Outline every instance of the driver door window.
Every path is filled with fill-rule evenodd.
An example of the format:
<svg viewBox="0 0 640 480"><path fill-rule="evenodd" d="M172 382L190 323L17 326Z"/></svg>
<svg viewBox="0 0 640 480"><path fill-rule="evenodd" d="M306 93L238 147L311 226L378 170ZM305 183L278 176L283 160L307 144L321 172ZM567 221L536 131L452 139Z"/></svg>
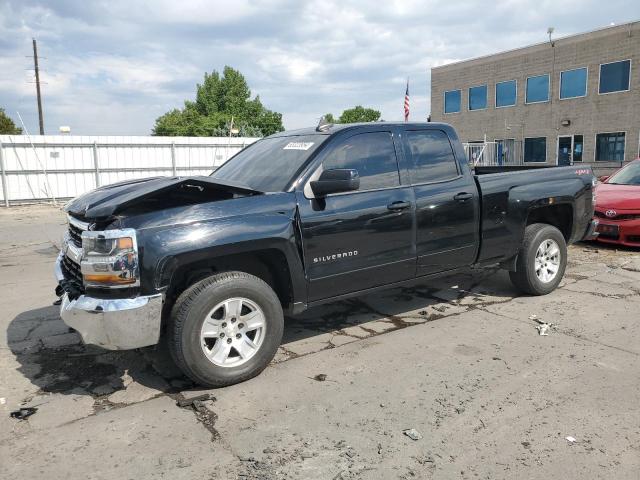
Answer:
<svg viewBox="0 0 640 480"><path fill-rule="evenodd" d="M359 134L349 138L334 148L323 161L323 169L357 169L360 179L360 191L396 187L400 185L398 167L392 138L389 132L376 132Z"/></svg>

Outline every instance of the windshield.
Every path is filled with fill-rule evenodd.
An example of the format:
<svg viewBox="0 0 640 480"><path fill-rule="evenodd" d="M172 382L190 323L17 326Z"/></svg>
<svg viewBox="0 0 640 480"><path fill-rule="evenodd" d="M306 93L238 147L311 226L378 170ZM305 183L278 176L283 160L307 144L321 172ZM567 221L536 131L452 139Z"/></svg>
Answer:
<svg viewBox="0 0 640 480"><path fill-rule="evenodd" d="M608 184L631 185L636 185L640 186L640 162L635 162L630 164L610 177L606 183Z"/></svg>
<svg viewBox="0 0 640 480"><path fill-rule="evenodd" d="M287 185L298 172L310 156L328 136L324 135L306 135L268 138L255 142L237 154L210 175L214 178L239 183L262 192L274 192L283 191Z"/></svg>

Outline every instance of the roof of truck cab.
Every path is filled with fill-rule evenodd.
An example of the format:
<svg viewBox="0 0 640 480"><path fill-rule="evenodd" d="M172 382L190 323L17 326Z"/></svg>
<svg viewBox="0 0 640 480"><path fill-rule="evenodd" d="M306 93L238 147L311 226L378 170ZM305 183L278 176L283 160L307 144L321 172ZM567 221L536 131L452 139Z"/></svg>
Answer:
<svg viewBox="0 0 640 480"><path fill-rule="evenodd" d="M270 138L292 136L315 135L330 135L344 130L357 128L360 127L369 127L377 125L384 126L401 127L424 127L428 126L433 127L444 127L451 128L450 124L434 122L361 122L363 123L340 124L332 124L324 129L323 131L317 131L315 127L309 127L301 129L289 130L274 134L265 138Z"/></svg>

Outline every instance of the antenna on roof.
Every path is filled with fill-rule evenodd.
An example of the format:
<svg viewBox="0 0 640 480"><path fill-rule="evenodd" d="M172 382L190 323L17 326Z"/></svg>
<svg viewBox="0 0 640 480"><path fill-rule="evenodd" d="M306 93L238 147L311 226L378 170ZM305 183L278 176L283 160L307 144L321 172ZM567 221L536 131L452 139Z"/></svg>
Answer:
<svg viewBox="0 0 640 480"><path fill-rule="evenodd" d="M553 41L552 40L552 35L554 32L554 27L550 27L547 29L547 33L549 37L549 41L552 47L554 47L555 46Z"/></svg>
<svg viewBox="0 0 640 480"><path fill-rule="evenodd" d="M328 122L328 121L325 116L322 116L319 121L317 128L316 126L316 131L321 132L325 132L329 130L333 125L333 123Z"/></svg>

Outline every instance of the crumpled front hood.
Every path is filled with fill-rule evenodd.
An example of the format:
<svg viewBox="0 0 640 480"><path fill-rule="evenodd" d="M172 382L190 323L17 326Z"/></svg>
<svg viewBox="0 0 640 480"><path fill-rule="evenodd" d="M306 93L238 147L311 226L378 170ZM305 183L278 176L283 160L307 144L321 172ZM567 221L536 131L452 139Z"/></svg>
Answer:
<svg viewBox="0 0 640 480"><path fill-rule="evenodd" d="M216 179L206 176L195 176L193 177L156 177L126 181L105 186L86 193L70 201L65 207L65 211L75 216L93 220L105 220L130 207L151 197L157 197L161 200L161 195L180 189L191 189L194 195L204 191L214 190L221 193L247 195L261 193L246 186Z"/></svg>
<svg viewBox="0 0 640 480"><path fill-rule="evenodd" d="M596 188L596 207L600 209L609 209L632 210L640 211L640 186L628 185L620 185L601 183Z"/></svg>

